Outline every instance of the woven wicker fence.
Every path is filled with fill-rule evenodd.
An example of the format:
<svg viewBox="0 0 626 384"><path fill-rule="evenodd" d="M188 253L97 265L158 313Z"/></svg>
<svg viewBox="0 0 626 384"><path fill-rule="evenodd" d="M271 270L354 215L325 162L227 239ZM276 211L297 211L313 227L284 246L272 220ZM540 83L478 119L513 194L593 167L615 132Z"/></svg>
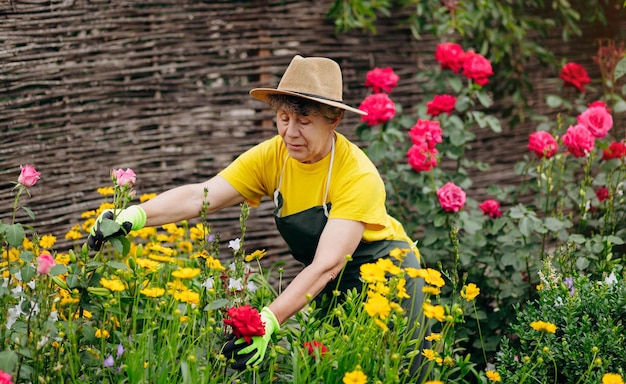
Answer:
<svg viewBox="0 0 626 384"><path fill-rule="evenodd" d="M207 180L248 147L275 134L271 115L264 105L248 97L249 89L260 86L274 86L294 54L328 56L338 61L344 70L344 96L348 104L357 105L369 91L362 85L368 69L390 66L401 76L400 85L392 92L393 99L407 111L424 97L415 75L422 69L434 65L432 55L437 41L427 36L419 42L412 38L408 28L399 25L403 17L380 19L376 36L358 31L336 35L332 21L326 19L330 1L250 1L208 2L184 0L136 1L113 0L15 1L0 0L0 220L10 222L14 195L11 182L17 179L20 164L33 164L43 175L32 191L32 197L20 201L37 215L34 222L21 211L17 219L42 234L51 233L59 238L57 250L62 253L72 246L63 236L74 225L82 221L79 213L97 208L103 199L95 189L110 185L110 169L131 167L138 174L137 194L158 192L185 183ZM533 124L527 124L498 135L481 130L470 156L493 163L493 171L477 176L476 195L489 183L513 180L512 164L518 160ZM286 260L286 282L300 269L288 256L287 248L273 226L272 204L267 200L251 214L246 233L247 250L268 249L268 262ZM594 37L616 32L609 29L592 34L584 40L563 46L558 36L553 39L559 53L586 66L594 79L598 76L591 58L595 50ZM238 207L211 216L211 224L225 242L240 235ZM544 95L559 85L542 80L558 75L539 68L530 68L537 80L534 102L541 109ZM349 115L339 129L353 139L358 117Z"/></svg>

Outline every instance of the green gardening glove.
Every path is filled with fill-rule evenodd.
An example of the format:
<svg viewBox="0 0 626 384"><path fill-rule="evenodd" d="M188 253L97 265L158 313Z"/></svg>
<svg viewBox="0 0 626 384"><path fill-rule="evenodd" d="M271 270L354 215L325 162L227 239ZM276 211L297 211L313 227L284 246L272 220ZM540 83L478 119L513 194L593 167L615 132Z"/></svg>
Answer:
<svg viewBox="0 0 626 384"><path fill-rule="evenodd" d="M90 248L98 251L107 240L114 237L127 235L132 230L138 230L145 226L147 218L145 211L139 205L133 205L119 212L116 218L113 210L106 210L101 213L91 228L88 238L88 244ZM106 220L113 221L118 225L106 224Z"/></svg>
<svg viewBox="0 0 626 384"><path fill-rule="evenodd" d="M267 347L272 336L280 327L279 323L272 311L268 307L264 307L260 312L260 316L265 328L265 332L263 336L253 336L252 340L249 344L242 338L230 340L224 348L225 355L231 355L236 360L232 367L239 370L243 369L247 366L254 366L258 365L263 361Z"/></svg>

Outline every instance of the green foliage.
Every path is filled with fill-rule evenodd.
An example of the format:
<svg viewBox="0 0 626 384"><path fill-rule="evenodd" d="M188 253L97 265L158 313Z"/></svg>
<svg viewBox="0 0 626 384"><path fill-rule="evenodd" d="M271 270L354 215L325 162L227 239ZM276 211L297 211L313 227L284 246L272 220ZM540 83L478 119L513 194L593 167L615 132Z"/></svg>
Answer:
<svg viewBox="0 0 626 384"><path fill-rule="evenodd" d="M548 261L544 267L542 275L542 286L537 299L522 309L516 305L516 319L512 327L516 336L514 340L504 339L498 357L498 370L504 383L548 383L552 382L576 384L581 383L601 383L602 376L606 373L618 373L624 377L624 363L626 359L626 285L622 277L614 274L606 275L604 280L594 281L583 275L565 277L553 269ZM544 321L556 325L555 334L546 333L532 329L530 324L537 321Z"/></svg>

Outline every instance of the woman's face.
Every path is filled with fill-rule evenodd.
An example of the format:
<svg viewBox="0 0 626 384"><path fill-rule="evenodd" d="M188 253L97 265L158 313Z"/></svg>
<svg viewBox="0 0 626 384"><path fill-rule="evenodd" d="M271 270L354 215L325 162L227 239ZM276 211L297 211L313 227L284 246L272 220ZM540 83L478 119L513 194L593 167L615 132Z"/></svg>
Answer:
<svg viewBox="0 0 626 384"><path fill-rule="evenodd" d="M314 163L322 159L330 152L332 143L332 135L334 130L338 124L340 119L333 123L329 123L323 116L317 115L305 116L296 114L279 108L276 115L276 123L279 135L281 136L291 157L303 163Z"/></svg>

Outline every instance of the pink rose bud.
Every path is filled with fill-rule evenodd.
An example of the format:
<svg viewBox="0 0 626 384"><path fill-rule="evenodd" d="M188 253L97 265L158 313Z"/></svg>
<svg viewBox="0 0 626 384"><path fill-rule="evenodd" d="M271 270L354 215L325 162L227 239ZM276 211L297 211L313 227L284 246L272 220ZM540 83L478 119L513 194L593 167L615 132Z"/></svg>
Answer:
<svg viewBox="0 0 626 384"><path fill-rule="evenodd" d="M48 274L50 271L52 267L56 265L55 259L48 253L42 253L37 259L37 272L41 274Z"/></svg>
<svg viewBox="0 0 626 384"><path fill-rule="evenodd" d="M548 158L552 157L557 152L558 148L558 144L556 140L549 132L543 131L538 131L530 134L529 136L528 149L534 152L539 158L543 157Z"/></svg>
<svg viewBox="0 0 626 384"><path fill-rule="evenodd" d="M447 212L457 212L463 208L465 204L466 200L466 195L464 191L459 187L451 182L449 182L437 190L438 199L442 208Z"/></svg>
<svg viewBox="0 0 626 384"><path fill-rule="evenodd" d="M18 183L26 187L33 187L40 178L41 173L37 171L33 166L27 165L24 166L20 165L21 172L18 178Z"/></svg>
<svg viewBox="0 0 626 384"><path fill-rule="evenodd" d="M492 199L488 199L483 202L483 203L479 205L479 208L483 211L484 215L488 215L491 218L497 218L502 216L502 213L500 209L500 202L497 201Z"/></svg>
<svg viewBox="0 0 626 384"><path fill-rule="evenodd" d="M112 176L115 182L118 186L127 187L132 187L136 181L136 175L132 169L128 168L125 170L121 169L113 170L112 172Z"/></svg>

